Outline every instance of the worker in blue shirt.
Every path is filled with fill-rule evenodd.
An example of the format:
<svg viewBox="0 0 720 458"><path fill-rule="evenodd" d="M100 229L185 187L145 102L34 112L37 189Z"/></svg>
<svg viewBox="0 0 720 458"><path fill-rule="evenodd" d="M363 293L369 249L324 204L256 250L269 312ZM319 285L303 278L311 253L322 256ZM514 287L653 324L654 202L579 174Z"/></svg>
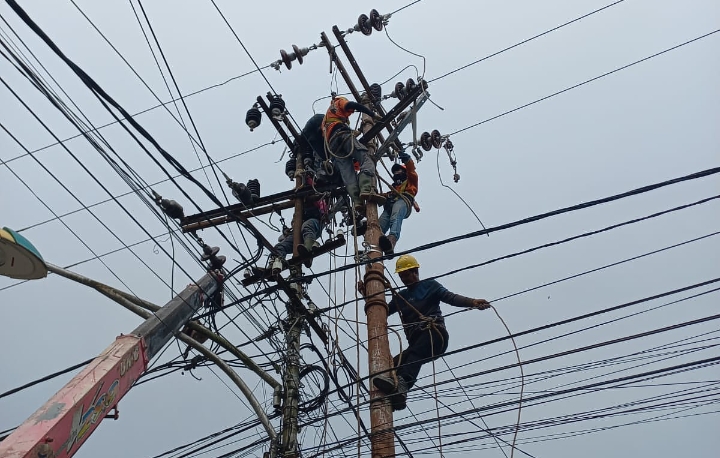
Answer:
<svg viewBox="0 0 720 458"><path fill-rule="evenodd" d="M397 312L400 316L408 343L407 348L400 354L394 357L394 365L397 378L397 384L391 374L381 374L372 378L374 386L387 395L392 395L390 399L394 410L403 410L406 406L407 391L414 385L423 364L436 359L444 354L448 346L449 337L440 308L440 302L454 306L484 310L490 308L490 303L483 299L475 299L459 295L449 291L434 279L420 280L418 262L412 255L401 255L396 262L396 271L406 288L395 294L389 304L388 314L391 315ZM358 286L364 294L364 286L361 282Z"/></svg>

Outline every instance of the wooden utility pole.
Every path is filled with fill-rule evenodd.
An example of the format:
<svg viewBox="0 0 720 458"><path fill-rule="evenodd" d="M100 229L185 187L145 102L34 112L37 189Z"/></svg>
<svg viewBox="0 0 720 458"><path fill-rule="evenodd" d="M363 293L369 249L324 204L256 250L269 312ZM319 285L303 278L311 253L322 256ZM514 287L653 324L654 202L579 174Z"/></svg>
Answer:
<svg viewBox="0 0 720 458"><path fill-rule="evenodd" d="M287 347L285 369L283 376L284 392L282 438L282 457L299 457L298 430L298 412L300 381L300 338L304 317L302 312L296 305L302 295L302 285L298 283L291 283L292 294L296 294L296 301L291 297L287 304L288 318L288 328L285 335ZM292 225L293 233L293 256L297 257L299 253L297 247L303 240L302 232L303 216L303 196L297 196L294 203L294 213ZM303 188L303 159L301 154L297 154L295 180L296 192ZM301 263L291 266L291 278L299 278L302 274Z"/></svg>
<svg viewBox="0 0 720 458"><path fill-rule="evenodd" d="M370 400L371 438L372 458L395 457L395 451L392 407L388 396L375 388L372 382L374 375L380 373L389 374L392 367L387 328L388 306L385 299L385 283L384 268L382 262L374 262L367 265L364 279L366 300L365 309L367 319L368 341L368 356L370 383ZM364 240L369 244L370 248L367 253L370 260L383 256L378 247L379 239L382 234L379 224L378 209L376 203L366 202L367 229ZM373 127L373 123L369 116L363 114L361 130L365 133ZM375 143L371 142L367 145L369 157L373 155L376 149ZM363 98L363 105L370 106L369 94L367 91Z"/></svg>

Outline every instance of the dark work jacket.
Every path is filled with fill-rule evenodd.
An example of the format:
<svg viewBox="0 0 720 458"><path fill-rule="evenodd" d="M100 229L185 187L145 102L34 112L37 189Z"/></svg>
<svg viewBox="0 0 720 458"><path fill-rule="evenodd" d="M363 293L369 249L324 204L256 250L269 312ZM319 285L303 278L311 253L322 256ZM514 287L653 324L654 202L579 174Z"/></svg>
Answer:
<svg viewBox="0 0 720 458"><path fill-rule="evenodd" d="M440 307L440 301L455 306L464 306L467 299L449 291L437 281L432 279L427 279L418 282L402 290L389 303L389 315L399 312L407 339L410 340L417 331L425 329L425 324L421 321L417 312L428 318L435 318L435 323L444 326L444 320Z"/></svg>
<svg viewBox="0 0 720 458"><path fill-rule="evenodd" d="M302 130L302 134L311 146L315 154L323 160L328 159L325 153L324 140L322 133L322 124L324 116L321 114L316 114L309 119Z"/></svg>

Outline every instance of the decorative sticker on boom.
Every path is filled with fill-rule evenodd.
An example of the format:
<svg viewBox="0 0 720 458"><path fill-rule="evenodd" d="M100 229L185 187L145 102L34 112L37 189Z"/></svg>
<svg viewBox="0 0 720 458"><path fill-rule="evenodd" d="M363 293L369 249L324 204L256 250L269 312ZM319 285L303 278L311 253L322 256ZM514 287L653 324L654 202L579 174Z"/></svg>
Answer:
<svg viewBox="0 0 720 458"><path fill-rule="evenodd" d="M113 405L118 393L119 379L115 379L105 393L100 394L105 382L100 382L98 388L92 401L86 411L83 404L75 413L73 417L70 435L63 447L66 447L66 452L69 453L73 446L77 443L81 442L91 426L97 423L98 419Z"/></svg>
<svg viewBox="0 0 720 458"><path fill-rule="evenodd" d="M141 345L135 345L132 349L124 354L119 363L115 363L117 372L110 371L97 384L94 395L87 406L83 401L73 415L68 438L59 448L58 455L65 453L69 455L74 446L81 444L86 437L105 416L106 412L114 406L133 384L136 376L129 383L123 378L130 373L141 356Z"/></svg>

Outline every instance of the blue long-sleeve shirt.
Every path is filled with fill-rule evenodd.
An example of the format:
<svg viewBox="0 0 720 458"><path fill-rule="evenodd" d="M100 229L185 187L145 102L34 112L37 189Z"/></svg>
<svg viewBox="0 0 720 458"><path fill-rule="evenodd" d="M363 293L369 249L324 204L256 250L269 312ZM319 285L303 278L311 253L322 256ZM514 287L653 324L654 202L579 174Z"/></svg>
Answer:
<svg viewBox="0 0 720 458"><path fill-rule="evenodd" d="M423 316L435 319L436 324L444 324L444 320L440 306L440 302L459 307L468 307L472 305L472 300L449 291L437 281L432 279L418 281L397 293L401 297L394 296L389 303L389 315L399 312L407 338L410 339L413 333L419 329L423 323L418 312Z"/></svg>

